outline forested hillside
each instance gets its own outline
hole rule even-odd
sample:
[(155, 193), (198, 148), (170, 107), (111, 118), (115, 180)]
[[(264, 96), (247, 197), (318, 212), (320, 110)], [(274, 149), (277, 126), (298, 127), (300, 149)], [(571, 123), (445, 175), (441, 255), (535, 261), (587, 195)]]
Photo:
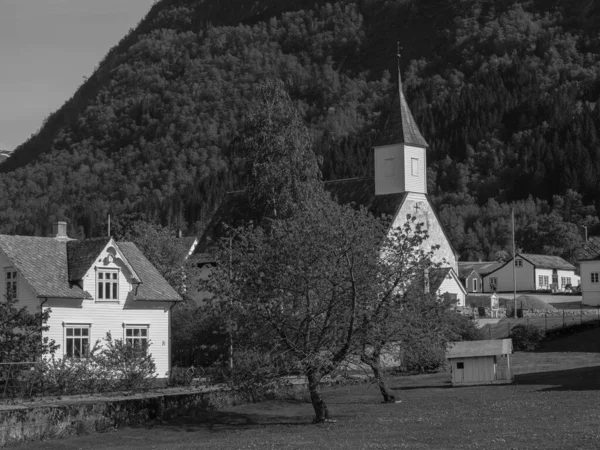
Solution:
[(590, 0), (517, 1), (505, 0), (385, 0), (325, 1), (162, 0), (100, 63), (97, 70), (64, 105), (47, 119), (38, 134), (17, 148), (12, 157), (0, 166), (0, 233), (45, 234), (52, 219), (65, 218), (72, 226), (72, 234), (91, 236), (100, 234), (106, 215), (140, 214), (159, 222), (199, 231), (227, 190), (244, 186), (243, 159), (231, 146), (248, 113), (257, 107), (257, 83), (268, 78), (282, 78), (313, 134), (316, 152), (323, 156), (323, 175), (326, 180), (371, 174), (371, 146), (393, 95), (396, 40), (403, 45), (403, 78), (413, 113), (429, 143), (429, 189), (461, 259), (498, 257), (509, 248), (510, 208), (515, 205), (518, 246), (529, 252), (551, 252), (573, 259), (584, 225), (593, 231), (600, 206), (600, 151), (598, 144), (600, 81), (600, 7)]

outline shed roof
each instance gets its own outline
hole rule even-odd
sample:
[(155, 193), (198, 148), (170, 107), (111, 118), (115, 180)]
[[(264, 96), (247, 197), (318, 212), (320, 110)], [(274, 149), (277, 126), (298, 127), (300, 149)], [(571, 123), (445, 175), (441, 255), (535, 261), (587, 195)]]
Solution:
[(446, 359), (462, 358), (488, 356), (503, 355), (512, 353), (512, 339), (501, 339), (497, 340), (488, 340), (466, 341), (453, 342), (449, 344), (446, 353)]

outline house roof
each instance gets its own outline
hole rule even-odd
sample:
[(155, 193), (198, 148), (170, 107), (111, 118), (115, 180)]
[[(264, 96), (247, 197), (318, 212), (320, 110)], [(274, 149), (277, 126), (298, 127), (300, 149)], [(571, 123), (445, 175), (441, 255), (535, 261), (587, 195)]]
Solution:
[(544, 255), (530, 254), (521, 253), (516, 255), (521, 257), (536, 266), (536, 268), (554, 269), (561, 270), (575, 270), (575, 266), (569, 263), (561, 257), (557, 256)]
[(135, 268), (136, 272), (141, 279), (141, 283), (134, 290), (134, 296), (135, 300), (148, 301), (182, 301), (181, 297), (142, 253), (133, 242), (118, 242), (117, 245), (131, 266)]
[(512, 354), (512, 339), (501, 339), (497, 340), (486, 340), (451, 342), (445, 354), (446, 359), (462, 358), (486, 356), (494, 356), (508, 354)]
[(110, 241), (111, 237), (103, 237), (99, 238), (67, 241), (68, 272), (70, 281), (77, 281), (82, 279), (93, 264), (98, 256)]
[(69, 283), (67, 248), (67, 242), (52, 238), (0, 235), (0, 248), (23, 276), (38, 297), (44, 297), (78, 299), (92, 299), (91, 295), (75, 284)]
[(383, 129), (377, 138), (375, 142), (376, 147), (380, 146), (404, 143), (402, 144), (414, 145), (422, 147), (429, 147), (421, 133), (413, 117), (404, 95), (402, 85), (399, 63), (398, 64), (398, 95), (395, 97)]
[(478, 275), (472, 268), (464, 268), (460, 266), (460, 262), (459, 265), (459, 278), (462, 280), (466, 280), (472, 273), (476, 273)]
[(441, 268), (429, 269), (429, 284), (431, 292), (437, 292), (446, 277), (450, 274), (451, 268), (449, 267), (445, 267)]
[(474, 271), (481, 276), (485, 276), (503, 266), (506, 263), (500, 262), (458, 262), (459, 269), (459, 273), (463, 274), (467, 272), (467, 277), (472, 269)]
[(577, 259), (582, 261), (591, 260), (595, 260), (600, 259), (600, 236), (590, 236), (587, 241), (577, 254)]
[[(78, 299), (92, 299), (91, 295), (74, 282), (81, 280), (110, 240), (108, 237), (78, 241), (67, 241), (44, 237), (18, 236), (0, 235), (0, 248), (29, 284), (38, 297)], [(120, 242), (116, 244), (141, 281), (134, 294), (135, 300), (162, 301), (180, 301), (183, 300), (132, 242)]]

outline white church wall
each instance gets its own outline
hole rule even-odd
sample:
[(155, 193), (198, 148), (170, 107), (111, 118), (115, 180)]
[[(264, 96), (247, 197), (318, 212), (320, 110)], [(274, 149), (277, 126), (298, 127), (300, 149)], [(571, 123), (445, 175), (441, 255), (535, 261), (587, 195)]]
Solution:
[(439, 222), (427, 198), (424, 194), (409, 193), (394, 221), (393, 227), (401, 227), (406, 223), (407, 215), (416, 216), (416, 223), (423, 223), (426, 230), (428, 231), (429, 237), (423, 245), (423, 249), (427, 251), (431, 250), (434, 245), (440, 245), (439, 249), (435, 251), (433, 258), (434, 262), (439, 262), (446, 266), (452, 267), (457, 274), (458, 272), (458, 263), (453, 250), (443, 231), (442, 226)]
[(426, 174), (426, 152), (423, 148), (404, 145), (404, 166), (406, 169), (403, 173), (405, 176), (404, 185), (406, 191), (416, 193), (427, 193)]
[(404, 161), (402, 151), (402, 145), (397, 144), (395, 145), (389, 145), (376, 148), (374, 153), (375, 157), (375, 187), (376, 195), (382, 195), (391, 193), (404, 192)]

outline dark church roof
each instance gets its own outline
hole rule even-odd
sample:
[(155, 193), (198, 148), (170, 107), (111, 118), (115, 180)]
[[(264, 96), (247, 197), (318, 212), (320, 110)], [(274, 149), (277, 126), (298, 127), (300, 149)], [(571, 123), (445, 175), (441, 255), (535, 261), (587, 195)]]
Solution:
[(398, 94), (394, 99), (388, 116), (383, 129), (376, 140), (375, 146), (381, 146), (401, 143), (423, 147), (429, 147), (421, 133), (413, 117), (403, 92), (399, 63), (398, 65)]
[[(375, 178), (354, 178), (325, 182), (324, 189), (329, 192), (342, 204), (352, 204), (357, 207), (364, 207), (376, 217), (387, 216), (391, 218), (395, 216), (403, 203), (407, 193), (402, 193), (379, 195), (375, 195)], [(249, 204), (245, 191), (235, 191), (227, 194), (208, 225), (196, 248), (195, 255), (205, 255), (209, 247), (224, 235), (227, 226), (235, 228), (256, 219), (253, 211)]]

